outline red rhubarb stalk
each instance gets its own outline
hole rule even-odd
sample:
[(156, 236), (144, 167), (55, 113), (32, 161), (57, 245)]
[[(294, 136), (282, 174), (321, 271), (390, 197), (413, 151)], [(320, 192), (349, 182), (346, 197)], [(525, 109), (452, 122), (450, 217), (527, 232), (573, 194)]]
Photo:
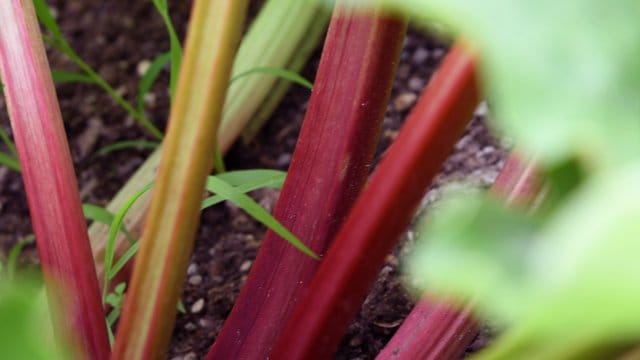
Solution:
[[(406, 20), (384, 14), (379, 10), (367, 14), (338, 6), (333, 14), (309, 106), (288, 174), (275, 211), (275, 217), (317, 253), (324, 253), (365, 182), (367, 177), (388, 99), (406, 28)], [(208, 355), (207, 359), (259, 359), (267, 357), (287, 318), (309, 283), (319, 262), (299, 252), (270, 230), (265, 236), (256, 260), (238, 300)]]
[[(478, 323), (473, 319), (471, 312), (471, 306), (467, 305), (464, 309), (432, 300), (427, 295), (421, 299), (386, 346), (376, 358), (378, 360), (411, 360), (415, 359), (438, 360), (459, 359), (476, 336), (479, 329)], [(492, 192), (503, 199), (507, 204), (528, 206), (533, 202), (540, 189), (532, 161), (523, 161), (515, 154), (508, 158), (492, 188)]]
[(303, 299), (298, 304), (272, 354), (274, 359), (327, 359), (334, 353), (348, 325), (356, 314), (378, 273), (386, 256), (391, 250), (411, 220), (424, 193), (468, 123), (479, 101), (479, 92), (472, 57), (459, 46), (455, 46), (445, 59), (412, 112), (398, 137), (377, 169), (366, 189), (358, 199), (335, 239)]
[(27, 0), (1, 0), (0, 5), (0, 69), (13, 132), (22, 169), (22, 174), (50, 304), (53, 306), (55, 335), (77, 351), (79, 357), (91, 359), (107, 359), (109, 355), (109, 346), (98, 284), (90, 248), (85, 221), (82, 212), (78, 188), (49, 66), (32, 2)]

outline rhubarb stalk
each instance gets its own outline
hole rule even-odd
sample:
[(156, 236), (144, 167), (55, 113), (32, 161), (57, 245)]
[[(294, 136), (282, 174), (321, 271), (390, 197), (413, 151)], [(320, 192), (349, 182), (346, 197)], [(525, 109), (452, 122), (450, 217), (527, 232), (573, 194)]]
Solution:
[(213, 153), (217, 143), (217, 129), (221, 116), (234, 55), (237, 50), (247, 6), (247, 0), (198, 0), (194, 2), (176, 94), (171, 112), (156, 182), (145, 227), (115, 342), (113, 359), (158, 359), (164, 355), (175, 322), (176, 306), (182, 288), (188, 262), (193, 247), (206, 179), (213, 167)]
[[(294, 71), (307, 61), (312, 49), (316, 47), (329, 19), (328, 10), (323, 8), (318, 1), (282, 0), (268, 0), (243, 39), (232, 69), (232, 76), (260, 67), (270, 67), (287, 68)], [(277, 81), (277, 90), (272, 89), (276, 80), (274, 76), (264, 74), (247, 76), (237, 80), (229, 89), (218, 134), (218, 145), (222, 153), (226, 152), (237, 138), (241, 129), (256, 114), (263, 119), (273, 112), (275, 105), (285, 96), (283, 81)], [(129, 198), (140, 189), (155, 179), (160, 156), (160, 149), (154, 152), (136, 172), (105, 208), (115, 214)], [(89, 230), (99, 281), (104, 280), (104, 266), (103, 261), (106, 241), (110, 227), (94, 221)], [(134, 237), (139, 236), (150, 201), (150, 194), (145, 194), (132, 206), (125, 220), (125, 225)], [(130, 246), (125, 236), (118, 236), (116, 248), (116, 261)], [(127, 281), (130, 271), (127, 267), (116, 281)], [(252, 133), (260, 125), (253, 124)]]
[[(385, 14), (379, 8), (372, 12), (361, 12), (341, 7), (338, 1), (331, 21), (309, 105), (285, 183), (275, 210), (275, 217), (317, 253), (324, 253), (366, 180), (386, 107), (406, 28), (406, 20)], [(209, 354), (207, 359), (255, 359), (268, 357), (272, 347), (292, 309), (307, 287), (318, 265), (318, 261), (301, 253), (272, 232), (268, 231), (243, 289)]]
[[(418, 303), (386, 346), (376, 358), (378, 360), (411, 360), (415, 359), (436, 360), (459, 359), (469, 345), (477, 335), (479, 328), (477, 321), (472, 317), (471, 306), (467, 304), (461, 311), (460, 307), (433, 301), (427, 294)], [(540, 189), (537, 175), (532, 161), (522, 161), (517, 154), (512, 154), (507, 160), (492, 188), (492, 192), (501, 198), (507, 204), (511, 205), (528, 206), (533, 203)]]
[(71, 346), (82, 358), (95, 359), (107, 359), (110, 352), (100, 295), (75, 175), (61, 115), (38, 23), (31, 0), (2, 0), (0, 4), (0, 69), (13, 132), (22, 169), (22, 174), (49, 300), (54, 312), (54, 329), (56, 337)]
[(406, 123), (342, 226), (303, 299), (298, 304), (272, 354), (275, 359), (317, 359), (330, 358), (335, 351), (347, 327), (357, 312), (381, 267), (385, 258), (409, 223), (424, 193), (468, 123), (479, 101), (479, 91), (472, 57), (458, 44), (447, 56), (408, 118)]

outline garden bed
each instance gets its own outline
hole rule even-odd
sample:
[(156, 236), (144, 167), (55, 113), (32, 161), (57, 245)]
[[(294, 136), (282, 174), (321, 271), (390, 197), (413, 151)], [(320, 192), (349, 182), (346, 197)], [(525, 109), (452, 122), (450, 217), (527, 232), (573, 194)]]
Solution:
[[(182, 298), (187, 311), (178, 317), (168, 358), (201, 359), (215, 338), (229, 312), (256, 255), (264, 228), (231, 204), (223, 204), (204, 211)], [(149, 0), (99, 3), (68, 0), (52, 2), (62, 30), (75, 50), (127, 99), (136, 94), (141, 69), (159, 53), (168, 49), (168, 38), (162, 21)], [(105, 205), (151, 151), (131, 150), (113, 152), (106, 156), (96, 156), (96, 150), (116, 141), (142, 139), (147, 135), (103, 91), (93, 85), (67, 84), (56, 87), (69, 137), (83, 202)], [(399, 270), (404, 243), (388, 256), (374, 288), (342, 343), (337, 359), (369, 359), (375, 356), (397, 329), (412, 307), (412, 301), (402, 288)], [(309, 94), (308, 90), (294, 85), (263, 131), (250, 143), (237, 142), (225, 159), (229, 169), (271, 168), (286, 170), (299, 132)], [(397, 133), (405, 116), (446, 51), (445, 45), (411, 29), (405, 43), (376, 158), (380, 158)], [(481, 107), (466, 133), (443, 168), (432, 191), (427, 195), (427, 202), (437, 198), (437, 187), (448, 182), (464, 180), (485, 188), (496, 178), (505, 154), (488, 133), (483, 122), (486, 110)], [(0, 245), (6, 250), (19, 239), (32, 233), (21, 179), (17, 173), (0, 168)], [(163, 128), (168, 115), (168, 75), (164, 73), (146, 100), (150, 118)], [(183, 37), (191, 2), (172, 2), (171, 14), (178, 31)], [(274, 190), (260, 190), (252, 195), (265, 207), (272, 209), (278, 195)], [(51, 50), (49, 54), (53, 68), (72, 69), (70, 62), (57, 52)], [(303, 71), (305, 77), (312, 79), (319, 60), (318, 52)], [(23, 262), (37, 262), (34, 246), (25, 250)], [(0, 116), (4, 128), (9, 129), (6, 110)], [(6, 109), (4, 102), (0, 98), (0, 108)], [(259, 8), (254, 1), (253, 14)]]

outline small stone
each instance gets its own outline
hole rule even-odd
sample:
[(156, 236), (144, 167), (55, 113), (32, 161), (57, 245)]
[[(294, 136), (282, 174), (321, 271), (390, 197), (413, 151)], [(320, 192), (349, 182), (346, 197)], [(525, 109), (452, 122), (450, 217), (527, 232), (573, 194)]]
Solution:
[(205, 302), (205, 300), (201, 298), (199, 299), (193, 303), (190, 309), (191, 313), (198, 313), (203, 310)]
[(349, 341), (349, 345), (352, 347), (358, 347), (363, 344), (363, 340), (361, 337), (357, 336), (356, 336)]
[(194, 276), (190, 276), (188, 279), (189, 284), (196, 286), (201, 284), (202, 282), (202, 276), (198, 275), (192, 275)]
[(187, 354), (183, 357), (183, 360), (197, 360), (197, 354), (195, 352), (191, 352)]
[(417, 49), (416, 50), (413, 55), (412, 60), (414, 64), (419, 65), (423, 64), (428, 58), (429, 56), (429, 51), (424, 48), (421, 47)]
[(199, 326), (203, 328), (209, 328), (213, 327), (213, 323), (211, 320), (202, 318), (198, 322)]
[(415, 103), (417, 99), (417, 95), (411, 92), (404, 92), (399, 95), (395, 98), (393, 103), (394, 105), (395, 110), (401, 112), (408, 110)]
[(249, 270), (251, 268), (252, 262), (253, 261), (247, 260), (241, 264), (240, 269), (241, 272), (245, 272)]
[(424, 88), (425, 84), (425, 81), (418, 77), (414, 76), (409, 79), (408, 84), (409, 89), (415, 91), (420, 91)]
[(195, 263), (191, 263), (188, 267), (187, 272), (188, 275), (193, 275), (197, 273), (197, 265)]
[(196, 329), (197, 327), (194, 323), (190, 322), (186, 323), (188, 324), (185, 324), (184, 328), (188, 331), (192, 331)]
[(445, 51), (444, 49), (438, 48), (439, 49), (435, 49), (432, 54), (434, 58), (438, 60), (444, 56), (446, 52)]
[(154, 93), (148, 92), (150, 93), (146, 93), (143, 98), (144, 104), (151, 108), (154, 108), (156, 105), (156, 96)]
[(145, 59), (138, 63), (136, 69), (137, 73), (140, 77), (144, 76), (150, 67), (151, 66), (151, 62), (149, 60)]
[(484, 117), (487, 115), (488, 111), (488, 106), (486, 101), (483, 101), (483, 102), (479, 104), (474, 113), (474, 116), (479, 117)]

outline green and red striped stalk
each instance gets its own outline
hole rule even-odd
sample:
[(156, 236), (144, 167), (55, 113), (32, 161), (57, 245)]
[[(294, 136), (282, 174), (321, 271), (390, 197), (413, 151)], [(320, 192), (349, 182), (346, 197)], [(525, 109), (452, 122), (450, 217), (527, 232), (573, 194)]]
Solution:
[[(340, 226), (365, 183), (380, 130), (406, 29), (406, 20), (385, 14), (381, 10), (365, 13), (343, 8), (339, 0), (332, 17), (308, 109), (285, 183), (275, 210), (275, 217), (317, 253), (323, 254)], [(267, 357), (289, 315), (307, 287), (319, 263), (295, 249), (270, 230), (264, 238), (257, 258), (239, 297), (219, 336), (208, 355), (207, 359), (255, 359)]]
[(94, 359), (107, 359), (110, 351), (102, 308), (100, 294), (79, 196), (77, 183), (60, 111), (37, 19), (31, 0), (1, 0), (0, 5), (0, 69), (13, 132), (22, 169), (22, 173), (50, 304), (54, 313), (54, 330), (57, 338), (71, 346), (81, 358)]
[(330, 358), (336, 350), (347, 327), (358, 311), (376, 277), (386, 257), (410, 222), (421, 200), (422, 196), (468, 124), (479, 101), (479, 90), (472, 56), (458, 44), (447, 56), (408, 118), (399, 135), (378, 167), (367, 187), (358, 199), (341, 228), (308, 289), (296, 308), (272, 353), (273, 358), (293, 360)]
[(199, 220), (200, 207), (206, 179), (213, 167), (212, 155), (217, 145), (217, 132), (234, 57), (239, 43), (247, 6), (247, 0), (196, 0), (193, 6), (187, 38), (185, 53), (170, 118), (150, 207), (126, 300), (113, 351), (113, 359), (156, 359), (164, 356), (175, 323), (176, 305), (180, 295)]
[[(376, 358), (376, 360), (408, 360), (419, 359), (430, 360), (459, 359), (476, 336), (480, 326), (472, 316), (472, 306), (467, 305), (462, 308), (444, 303), (434, 301), (426, 294), (418, 303), (389, 342)], [(532, 161), (523, 161), (517, 154), (512, 154), (507, 160), (491, 191), (509, 205), (528, 206), (532, 205), (540, 191), (539, 178)]]
[[(320, 41), (328, 22), (330, 11), (318, 0), (267, 0), (263, 7), (243, 38), (232, 69), (232, 77), (257, 68), (284, 68), (296, 72), (300, 70)], [(257, 131), (285, 95), (290, 83), (285, 80), (278, 80), (271, 74), (255, 74), (237, 79), (229, 88), (218, 133), (218, 143), (221, 153), (225, 153), (237, 138), (241, 130), (247, 126), (249, 137)], [(157, 149), (142, 165), (106, 207), (110, 212), (115, 213), (137, 192), (155, 178), (160, 156), (161, 149)], [(109, 226), (95, 221), (89, 229), (99, 282), (104, 280), (104, 257), (106, 242), (109, 232)], [(126, 227), (136, 239), (141, 234), (145, 216), (149, 207), (150, 193), (145, 193), (130, 209), (125, 220)], [(115, 261), (131, 246), (123, 234), (117, 237)], [(127, 281), (132, 267), (128, 266), (119, 273), (119, 279), (112, 282)]]

